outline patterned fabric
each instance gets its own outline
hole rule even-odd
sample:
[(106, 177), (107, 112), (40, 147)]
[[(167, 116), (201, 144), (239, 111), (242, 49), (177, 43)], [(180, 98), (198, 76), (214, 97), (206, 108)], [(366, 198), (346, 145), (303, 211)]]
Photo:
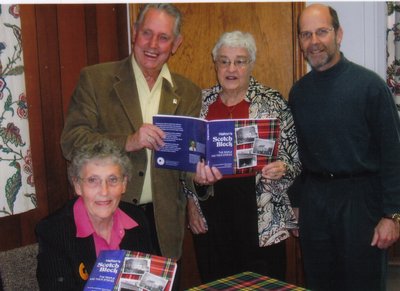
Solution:
[[(264, 86), (251, 77), (248, 91), (245, 100), (250, 102), (249, 114), (249, 118), (259, 119), (264, 118), (276, 118), (280, 121), (281, 127), (281, 131), (279, 145), (278, 159), (287, 164), (287, 171), (284, 177), (279, 180), (274, 180), (266, 181), (259, 172), (256, 176), (256, 190), (258, 213), (259, 245), (266, 246), (277, 243), (289, 237), (289, 233), (287, 229), (292, 229), (297, 227), (297, 222), (292, 209), (290, 203), (287, 193), (288, 188), (300, 171), (300, 163), (297, 150), (297, 141), (295, 133), (295, 129), (291, 112), (286, 102), (278, 91)], [(219, 84), (211, 88), (203, 90), (203, 102), (200, 117), (204, 119), (207, 115), (209, 106), (217, 100), (218, 96), (222, 89)], [(213, 196), (213, 187), (209, 187), (208, 192)], [(185, 192), (191, 196), (187, 188)], [(195, 194), (193, 199), (197, 199)]]
[[(154, 275), (164, 278), (168, 280), (167, 284), (163, 290), (171, 290), (173, 282), (177, 267), (176, 259), (169, 258), (153, 255), (147, 253), (132, 251), (127, 251), (125, 257), (124, 262), (132, 258), (139, 258), (148, 259), (150, 262), (150, 268), (149, 272)], [(120, 279), (128, 279), (131, 283), (135, 282), (138, 283), (143, 275), (139, 274), (127, 273), (122, 272), (122, 273), (118, 280), (124, 281)], [(117, 281), (117, 283), (114, 289), (116, 291), (121, 289)]]
[(0, 169), (0, 217), (7, 216), (24, 212), (34, 208), (37, 206), (33, 175), (32, 161), (30, 147), (27, 98), (25, 94), (25, 86), (20, 21), (19, 9), (18, 5), (0, 5)]
[(256, 273), (250, 272), (245, 272), (224, 278), (205, 284), (192, 288), (188, 289), (188, 291), (206, 290), (210, 291), (215, 290), (240, 290), (244, 291), (249, 290), (277, 290), (281, 291), (290, 290), (296, 290), (298, 291), (307, 289), (299, 287), (265, 276)]
[[(226, 178), (236, 178), (240, 177), (253, 176), (256, 172), (260, 170), (267, 164), (277, 160), (278, 146), (274, 144), (271, 151), (271, 156), (259, 154), (256, 155), (256, 160), (254, 163), (253, 167), (246, 167), (242, 165), (239, 165), (240, 161), (239, 154), (242, 151), (248, 152), (252, 152), (254, 146), (252, 142), (247, 142), (241, 143), (236, 135), (236, 143), (233, 148), (233, 162), (234, 168), (232, 172), (236, 174), (228, 174), (223, 177)], [(261, 122), (258, 120), (246, 120), (240, 119), (235, 121), (233, 126), (235, 130), (241, 128), (253, 126), (257, 128), (258, 137), (262, 137), (262, 139), (271, 140), (279, 142), (280, 130), (280, 126), (278, 121), (274, 119), (266, 119)], [(247, 115), (248, 109), (246, 106), (245, 111)]]
[(388, 16), (387, 21), (387, 83), (393, 94), (397, 108), (400, 115), (400, 4), (397, 2), (387, 2), (387, 12)]

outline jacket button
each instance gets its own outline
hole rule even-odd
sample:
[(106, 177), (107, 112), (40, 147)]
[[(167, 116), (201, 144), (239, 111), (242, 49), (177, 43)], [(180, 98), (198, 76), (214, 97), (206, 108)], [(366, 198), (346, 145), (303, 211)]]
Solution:
[(133, 204), (137, 205), (138, 201), (137, 199), (132, 199)]
[(139, 171), (139, 173), (138, 173), (140, 177), (144, 176), (144, 172), (143, 171)]

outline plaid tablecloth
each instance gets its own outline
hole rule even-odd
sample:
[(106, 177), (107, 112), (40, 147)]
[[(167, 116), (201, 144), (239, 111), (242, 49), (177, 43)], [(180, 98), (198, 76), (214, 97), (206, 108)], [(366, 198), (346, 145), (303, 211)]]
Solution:
[(255, 273), (251, 272), (244, 272), (238, 274), (223, 278), (212, 282), (188, 289), (188, 291), (207, 290), (211, 291), (214, 290), (275, 290), (277, 291), (294, 290), (298, 291), (306, 289), (277, 280), (272, 278)]

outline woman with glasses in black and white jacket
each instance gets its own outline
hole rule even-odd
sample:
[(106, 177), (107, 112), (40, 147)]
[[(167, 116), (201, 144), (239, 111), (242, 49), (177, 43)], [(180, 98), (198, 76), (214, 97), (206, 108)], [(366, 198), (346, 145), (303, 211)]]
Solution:
[(286, 102), (278, 91), (261, 84), (252, 76), (256, 58), (256, 47), (253, 35), (239, 31), (223, 33), (212, 51), (213, 59), (218, 80), (218, 84), (211, 88), (203, 90), (202, 107), (200, 117), (209, 120), (250, 118), (254, 119), (277, 118), (280, 123), (280, 135), (277, 161), (269, 163), (260, 171), (232, 176), (222, 175), (217, 168), (206, 166), (203, 162), (199, 162), (193, 180), (196, 192), (190, 190), (191, 185), (183, 185), (188, 197), (188, 209), (189, 225), (194, 235), (194, 242), (200, 274), (203, 282), (206, 282), (244, 271), (251, 271), (279, 279), (285, 280), (286, 266), (285, 239), (289, 237), (290, 230), (297, 228), (297, 222), (286, 191), (300, 171), (300, 164), (297, 151), (297, 141), (291, 112)]

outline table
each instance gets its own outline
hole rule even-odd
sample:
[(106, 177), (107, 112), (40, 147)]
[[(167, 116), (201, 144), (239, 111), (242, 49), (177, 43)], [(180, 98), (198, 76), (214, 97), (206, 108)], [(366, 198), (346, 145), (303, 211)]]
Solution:
[(251, 290), (268, 290), (283, 291), (290, 290), (301, 291), (306, 289), (265, 276), (252, 272), (245, 272), (226, 277), (209, 283), (203, 284), (199, 286), (188, 289), (188, 291), (207, 290), (211, 291), (214, 290), (242, 290), (246, 291)]

